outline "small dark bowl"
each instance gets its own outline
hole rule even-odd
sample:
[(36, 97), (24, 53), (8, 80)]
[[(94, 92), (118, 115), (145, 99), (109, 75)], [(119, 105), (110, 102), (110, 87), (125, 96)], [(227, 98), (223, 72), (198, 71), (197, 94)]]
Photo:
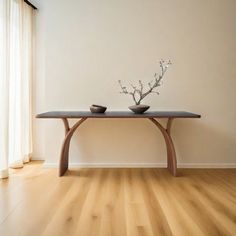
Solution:
[(106, 111), (107, 107), (102, 106), (98, 105), (94, 105), (94, 104), (90, 106), (90, 111), (93, 113), (104, 113)]
[(135, 106), (131, 106), (128, 108), (136, 114), (141, 114), (148, 110), (150, 107), (151, 106), (145, 105), (133, 105)]

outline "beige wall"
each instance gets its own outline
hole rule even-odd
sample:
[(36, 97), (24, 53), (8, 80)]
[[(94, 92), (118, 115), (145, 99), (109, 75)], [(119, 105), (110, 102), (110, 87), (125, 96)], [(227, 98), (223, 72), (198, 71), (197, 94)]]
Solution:
[[(173, 135), (179, 162), (185, 165), (200, 165), (212, 166), (220, 164), (231, 165), (236, 163), (236, 91), (236, 0), (230, 0), (115, 0), (41, 0), (35, 1), (39, 7), (37, 15), (37, 69), (35, 83), (35, 113), (51, 110), (87, 110), (90, 104), (94, 103), (107, 105), (109, 110), (126, 110), (128, 106), (132, 104), (132, 98), (119, 94), (118, 79), (131, 83), (140, 79), (146, 82), (152, 79), (153, 73), (159, 70), (157, 61), (161, 58), (171, 59), (174, 65), (170, 69), (167, 74), (159, 96), (153, 95), (145, 100), (145, 104), (151, 105), (152, 110), (184, 110), (200, 113), (203, 117), (199, 120), (175, 120), (173, 127)], [(71, 144), (71, 163), (111, 165), (115, 163), (128, 165), (134, 163), (142, 163), (146, 165), (165, 163), (166, 159), (164, 141), (159, 131), (149, 122), (145, 120), (89, 120), (84, 123), (76, 134)], [(64, 131), (62, 122), (55, 120), (34, 120), (34, 159), (45, 158), (48, 164), (55, 164), (58, 160), (59, 153)]]

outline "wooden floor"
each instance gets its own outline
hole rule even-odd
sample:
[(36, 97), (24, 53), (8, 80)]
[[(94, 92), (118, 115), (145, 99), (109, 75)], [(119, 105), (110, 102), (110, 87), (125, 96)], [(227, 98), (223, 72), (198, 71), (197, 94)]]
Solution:
[(20, 170), (14, 171), (8, 180), (0, 180), (0, 236), (35, 236), (42, 235), (46, 236), (75, 235), (99, 236), (114, 235), (120, 236), (149, 235), (157, 236), (172, 235), (188, 236), (213, 235), (236, 235), (236, 170), (191, 170), (179, 170), (180, 176), (176, 178), (171, 176), (166, 169), (86, 169), (69, 171), (66, 176), (59, 178), (56, 169), (43, 169), (41, 162), (32, 162)]

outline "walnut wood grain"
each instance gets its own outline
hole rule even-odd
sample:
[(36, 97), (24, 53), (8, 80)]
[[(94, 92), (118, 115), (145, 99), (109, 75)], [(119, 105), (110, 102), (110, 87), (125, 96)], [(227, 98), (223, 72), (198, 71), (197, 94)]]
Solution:
[(62, 146), (60, 159), (59, 170), (59, 176), (63, 176), (66, 171), (67, 171), (68, 167), (68, 163), (69, 151), (70, 141), (75, 131), (87, 118), (82, 118), (82, 119), (78, 121), (75, 125), (72, 126), (72, 128), (69, 128), (69, 124), (67, 120), (68, 119), (63, 119), (63, 122), (65, 126), (66, 133)]
[(156, 125), (159, 129), (163, 135), (165, 140), (167, 151), (167, 167), (169, 171), (170, 171), (173, 176), (177, 176), (177, 163), (175, 150), (174, 145), (172, 139), (170, 135), (171, 123), (172, 125), (173, 118), (169, 118), (167, 124), (167, 128), (165, 129), (158, 121), (153, 118), (150, 118), (150, 121)]

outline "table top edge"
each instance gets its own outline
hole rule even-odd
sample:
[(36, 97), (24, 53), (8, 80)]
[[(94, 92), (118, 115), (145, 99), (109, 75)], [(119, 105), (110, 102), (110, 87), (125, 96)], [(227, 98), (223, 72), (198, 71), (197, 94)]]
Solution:
[(195, 113), (183, 111), (152, 111), (146, 112), (142, 114), (135, 114), (131, 112), (127, 111), (109, 111), (105, 113), (92, 113), (89, 111), (50, 111), (42, 113), (36, 115), (36, 118), (59, 119), (66, 118), (70, 119), (83, 118), (201, 118), (201, 115)]

